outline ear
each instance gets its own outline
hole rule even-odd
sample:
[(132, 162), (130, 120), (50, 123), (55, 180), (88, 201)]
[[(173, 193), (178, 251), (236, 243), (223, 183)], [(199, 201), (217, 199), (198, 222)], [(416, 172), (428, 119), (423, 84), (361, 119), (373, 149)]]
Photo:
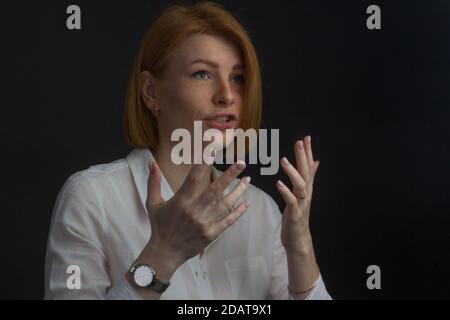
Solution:
[(145, 70), (141, 72), (141, 77), (140, 90), (142, 98), (147, 108), (154, 114), (159, 112), (159, 107), (156, 100), (156, 81), (152, 74), (148, 71)]

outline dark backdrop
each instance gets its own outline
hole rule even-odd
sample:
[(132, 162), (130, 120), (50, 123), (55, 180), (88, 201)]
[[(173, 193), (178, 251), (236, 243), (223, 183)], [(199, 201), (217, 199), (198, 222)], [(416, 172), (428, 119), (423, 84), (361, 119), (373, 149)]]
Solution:
[[(304, 0), (300, 1), (222, 1), (246, 26), (255, 44), (262, 65), (264, 86), (264, 128), (279, 128), (281, 135), (281, 154), (293, 158), (292, 145), (296, 139), (311, 133), (316, 158), (321, 161), (316, 180), (311, 226), (318, 260), (330, 295), (338, 299), (423, 298), (450, 298), (450, 202), (449, 198), (450, 76), (450, 1), (332, 1)], [(44, 290), (44, 257), (51, 213), (58, 192), (69, 175), (94, 164), (107, 162), (126, 156), (130, 150), (122, 135), (123, 101), (131, 63), (141, 38), (152, 20), (165, 4), (160, 1), (18, 1), (2, 5), (2, 51), (1, 161), (2, 167), (1, 214), (1, 298), (42, 299)], [(284, 206), (273, 185), (277, 178), (286, 178), (281, 172), (276, 176), (259, 176), (257, 167), (248, 168), (254, 182)], [(71, 4), (80, 5), (82, 14), (82, 31), (66, 30), (66, 8)], [(381, 6), (382, 30), (366, 29), (366, 9), (371, 3)], [(368, 290), (366, 268), (373, 263), (381, 267), (381, 290)]]

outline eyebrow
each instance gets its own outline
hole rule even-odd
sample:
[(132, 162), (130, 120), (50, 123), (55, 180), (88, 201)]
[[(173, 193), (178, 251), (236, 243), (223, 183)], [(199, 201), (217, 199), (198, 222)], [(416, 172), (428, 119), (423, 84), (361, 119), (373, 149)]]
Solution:
[[(206, 59), (202, 59), (200, 58), (195, 60), (188, 64), (191, 65), (197, 63), (201, 63), (206, 64), (210, 66), (215, 68), (219, 68), (219, 65), (216, 63), (212, 61)], [(244, 65), (242, 64), (236, 64), (233, 68), (233, 70), (238, 69), (244, 69)]]

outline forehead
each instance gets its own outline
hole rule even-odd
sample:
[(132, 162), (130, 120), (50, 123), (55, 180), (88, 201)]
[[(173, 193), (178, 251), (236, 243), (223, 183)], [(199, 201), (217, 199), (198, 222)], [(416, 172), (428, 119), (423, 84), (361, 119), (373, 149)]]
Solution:
[(173, 57), (173, 63), (182, 66), (186, 66), (191, 62), (198, 59), (203, 59), (210, 60), (216, 63), (221, 67), (227, 68), (231, 68), (236, 64), (243, 64), (241, 52), (238, 46), (229, 40), (218, 36), (203, 34), (194, 34), (187, 37), (174, 52)]

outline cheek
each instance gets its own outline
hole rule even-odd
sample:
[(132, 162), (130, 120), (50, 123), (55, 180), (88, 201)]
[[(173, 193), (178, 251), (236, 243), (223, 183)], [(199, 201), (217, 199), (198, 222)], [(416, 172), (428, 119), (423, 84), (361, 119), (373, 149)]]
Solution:
[(236, 88), (235, 95), (236, 103), (237, 103), (239, 107), (239, 111), (241, 109), (245, 92), (243, 85), (242, 87)]
[(164, 131), (167, 131), (165, 135), (170, 136), (174, 129), (183, 128), (189, 130), (193, 135), (194, 120), (202, 119), (207, 111), (207, 105), (208, 92), (205, 87), (201, 89), (186, 85), (182, 85), (174, 87), (167, 88), (161, 96), (161, 109), (163, 110), (163, 114), (160, 120)]
[(180, 85), (175, 88), (170, 89), (165, 96), (167, 97), (164, 102), (165, 109), (170, 113), (176, 113), (181, 115), (185, 120), (193, 120), (199, 118), (200, 115), (203, 114), (208, 103), (210, 88), (200, 85), (193, 85), (188, 82), (180, 82)]

